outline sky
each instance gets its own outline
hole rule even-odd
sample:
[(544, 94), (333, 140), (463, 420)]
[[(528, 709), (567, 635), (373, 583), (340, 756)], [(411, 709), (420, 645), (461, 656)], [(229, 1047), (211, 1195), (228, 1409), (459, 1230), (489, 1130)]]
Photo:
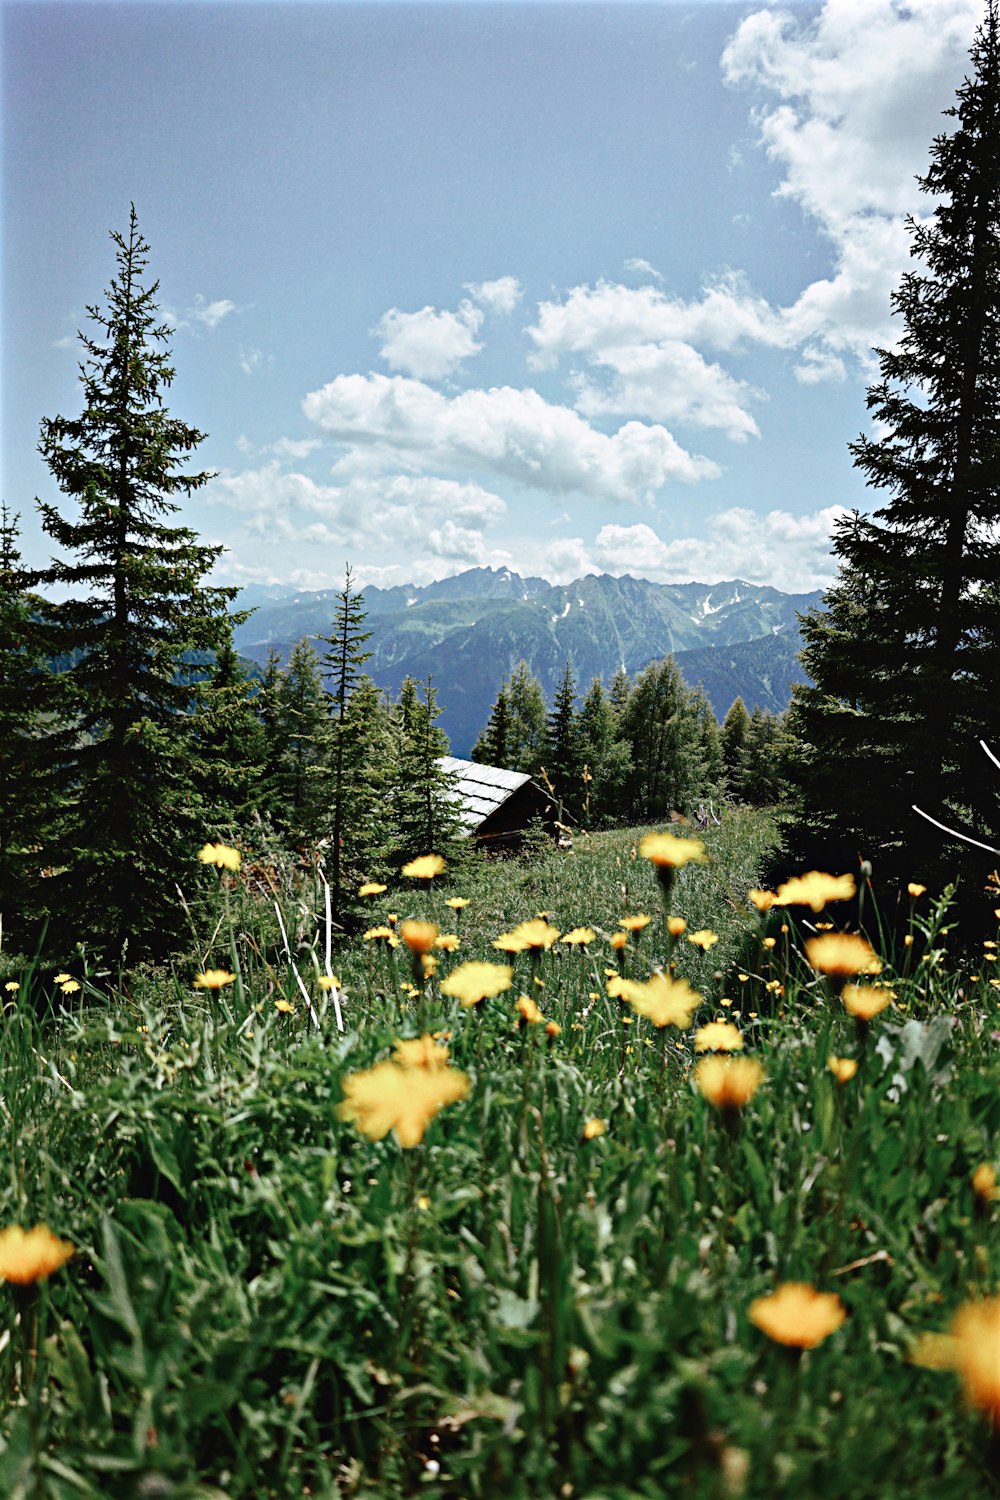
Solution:
[(222, 552), (213, 581), (338, 588), (349, 562), (360, 585), (427, 582), (483, 565), (566, 582), (587, 573), (630, 574), (663, 582), (745, 580), (799, 593), (834, 581), (831, 529), (839, 514), (876, 505), (847, 447), (870, 427), (864, 396), (878, 368), (872, 353), (900, 336), (889, 298), (910, 261), (906, 218), (933, 208), (916, 183), (964, 76), (983, 0), (843, 0), (775, 6), (708, 0), (654, 4), (518, 0), (173, 3), (22, 0), (2, 5), (3, 425), (0, 495), (21, 517), (23, 555), (40, 566), (54, 553), (35, 516), (34, 497), (70, 507), (36, 452), (41, 419), (81, 412), (78, 335), (116, 270), (110, 231), (125, 229), (133, 201), (172, 336), (171, 412), (207, 434), (192, 464), (217, 476), (185, 503), (180, 519)]

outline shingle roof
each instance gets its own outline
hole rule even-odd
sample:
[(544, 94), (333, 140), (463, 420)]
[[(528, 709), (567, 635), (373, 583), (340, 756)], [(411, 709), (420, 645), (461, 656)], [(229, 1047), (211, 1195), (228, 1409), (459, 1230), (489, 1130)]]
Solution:
[(470, 829), (477, 828), (518, 790), (531, 780), (529, 775), (484, 765), (450, 756), (440, 757), (438, 762), (450, 781), (448, 795), (459, 804), (459, 816), (462, 823)]

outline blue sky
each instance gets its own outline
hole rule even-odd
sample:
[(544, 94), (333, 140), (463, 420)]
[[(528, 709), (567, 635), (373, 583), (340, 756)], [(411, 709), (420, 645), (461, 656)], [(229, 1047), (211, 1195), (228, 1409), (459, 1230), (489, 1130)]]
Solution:
[(362, 583), (424, 582), (482, 564), (563, 580), (605, 570), (670, 581), (740, 577), (798, 591), (830, 582), (829, 528), (840, 509), (872, 505), (846, 447), (864, 429), (872, 347), (898, 336), (888, 299), (909, 259), (904, 215), (929, 209), (914, 182), (966, 69), (981, 0), (827, 0), (823, 5), (489, 3), (92, 3), (3, 5), (4, 215), (3, 498), (22, 515), (24, 554), (41, 563), (52, 551), (34, 516), (33, 496), (57, 500), (57, 489), (35, 452), (41, 418), (80, 411), (76, 334), (115, 268), (109, 230), (124, 227), (134, 200), (173, 335), (172, 410), (209, 434), (196, 459), (219, 476), (185, 508), (184, 520), (226, 551), (215, 572), (220, 581), (336, 586), (349, 560)]

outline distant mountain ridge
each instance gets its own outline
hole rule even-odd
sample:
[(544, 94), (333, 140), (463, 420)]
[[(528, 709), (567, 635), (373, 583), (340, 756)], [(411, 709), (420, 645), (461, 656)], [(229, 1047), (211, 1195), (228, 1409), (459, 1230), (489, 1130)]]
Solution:
[[(582, 693), (596, 675), (608, 683), (622, 665), (633, 676), (650, 662), (674, 653), (687, 681), (702, 684), (721, 719), (738, 693), (748, 705), (779, 711), (788, 705), (791, 683), (805, 677), (795, 657), (801, 643), (797, 616), (822, 600), (819, 592), (792, 594), (739, 580), (713, 584), (659, 584), (629, 576), (590, 575), (563, 586), (502, 569), (476, 568), (430, 585), (363, 590), (372, 656), (366, 667), (379, 686), (396, 693), (404, 677), (432, 678), (444, 711), (441, 722), (457, 755), (467, 754), (488, 716), (501, 681), (523, 657), (538, 676), (550, 700), (570, 658)], [(298, 639), (328, 633), (334, 617), (336, 590), (309, 592), (252, 586), (242, 591), (241, 605), (256, 607), (253, 616), (236, 630), (236, 646), (243, 655), (262, 663), (273, 648), (285, 659)]]

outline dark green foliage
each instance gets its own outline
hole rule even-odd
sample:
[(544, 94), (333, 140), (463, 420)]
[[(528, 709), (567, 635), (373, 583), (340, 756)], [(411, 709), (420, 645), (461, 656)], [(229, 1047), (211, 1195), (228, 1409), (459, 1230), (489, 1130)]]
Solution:
[(276, 826), (293, 845), (316, 844), (327, 826), (327, 797), (332, 736), (326, 696), (321, 682), (319, 656), (309, 641), (303, 639), (295, 647), (278, 686), (275, 730), (277, 747), (273, 784), (273, 804)]
[(579, 820), (582, 809), (585, 785), (582, 779), (583, 765), (583, 745), (576, 707), (576, 681), (571, 661), (567, 660), (562, 679), (555, 695), (552, 708), (547, 720), (547, 741), (545, 755), (545, 774), (561, 809), (575, 821)]
[[(910, 810), (914, 802), (950, 822), (973, 827), (993, 843), (999, 830), (996, 789), (976, 742), (982, 737), (1000, 744), (1000, 698), (995, 689), (1000, 630), (1000, 242), (1000, 50), (996, 4), (992, 2), (972, 50), (973, 76), (958, 90), (954, 133), (936, 138), (921, 188), (936, 201), (929, 221), (910, 224), (913, 265), (892, 300), (903, 326), (897, 348), (878, 351), (881, 378), (869, 389), (868, 405), (880, 433), (852, 444), (855, 462), (885, 501), (870, 517), (855, 513), (842, 520), (834, 540), (842, 571), (824, 607), (805, 616), (803, 661), (816, 686), (797, 692), (793, 717), (805, 747), (802, 781), (808, 830), (824, 832), (835, 848), (862, 851), (886, 874), (926, 876), (945, 859), (952, 869), (962, 856)], [(982, 870), (982, 858), (965, 861)]]
[(511, 673), (505, 684), (510, 720), (508, 767), (536, 776), (544, 760), (547, 734), (547, 712), (543, 691), (539, 680), (531, 671), (526, 661), (521, 660)]
[(448, 796), (447, 779), (438, 761), (449, 752), (447, 738), (437, 724), (441, 712), (431, 680), (419, 685), (407, 677), (393, 715), (395, 751), (392, 763), (391, 797), (394, 847), (394, 863), (398, 864), (427, 853), (435, 852), (447, 857), (458, 854), (461, 836), (455, 803)]
[(328, 816), (330, 832), (330, 881), (334, 916), (339, 914), (343, 900), (343, 859), (345, 830), (356, 802), (362, 768), (371, 751), (364, 738), (364, 721), (357, 715), (349, 715), (348, 710), (363, 667), (370, 654), (362, 649), (372, 633), (363, 629), (365, 617), (363, 596), (354, 589), (350, 565), (347, 565), (344, 588), (338, 592), (333, 626), (329, 635), (319, 638), (329, 647), (322, 659), (331, 724), (332, 746)]
[(631, 750), (621, 737), (620, 718), (611, 698), (605, 691), (599, 678), (595, 678), (583, 700), (579, 716), (580, 753), (587, 778), (580, 819), (588, 827), (600, 826), (607, 821), (613, 821), (618, 814), (622, 790), (631, 762)]
[(750, 718), (742, 697), (737, 697), (732, 704), (722, 724), (720, 737), (727, 788), (733, 796), (739, 798), (744, 752), (749, 732)]
[(501, 685), (487, 724), (472, 748), (471, 759), (478, 763), (504, 769), (510, 769), (511, 739), (512, 735), (510, 714), (506, 687)]
[(703, 789), (704, 777), (699, 744), (700, 732), (698, 709), (693, 695), (686, 687), (671, 656), (649, 666), (636, 678), (622, 715), (622, 733), (631, 750), (631, 765), (624, 789), (626, 815), (660, 821), (672, 811), (686, 813)]
[(63, 495), (77, 508), (75, 518), (51, 504), (39, 504), (44, 530), (70, 559), (57, 562), (39, 578), (69, 595), (58, 607), (56, 649), (73, 662), (65, 675), (75, 717), (76, 739), (64, 760), (66, 816), (50, 861), (59, 868), (52, 887), (61, 945), (81, 941), (100, 951), (163, 949), (178, 926), (175, 881), (188, 877), (191, 858), (214, 814), (197, 790), (202, 779), (198, 759), (206, 690), (183, 669), (186, 656), (220, 650), (232, 633), (227, 607), (236, 590), (207, 587), (203, 581), (222, 548), (202, 546), (191, 529), (170, 523), (179, 501), (208, 482), (210, 474), (188, 472), (182, 467), (204, 434), (168, 414), (163, 395), (174, 378), (165, 347), (170, 330), (159, 320), (155, 284), (143, 286), (148, 251), (132, 208), (127, 235), (113, 234), (118, 270), (106, 293), (107, 306), (87, 308), (95, 333), (81, 334), (83, 410), (79, 417), (43, 419), (39, 449)]
[(207, 827), (207, 833), (218, 832), (227, 826), (240, 825), (261, 803), (261, 779), (266, 761), (266, 732), (258, 710), (257, 687), (250, 677), (231, 641), (226, 641), (217, 653), (205, 686), (204, 699), (204, 726), (199, 747), (202, 769), (200, 789), (208, 808), (214, 811), (214, 824)]

